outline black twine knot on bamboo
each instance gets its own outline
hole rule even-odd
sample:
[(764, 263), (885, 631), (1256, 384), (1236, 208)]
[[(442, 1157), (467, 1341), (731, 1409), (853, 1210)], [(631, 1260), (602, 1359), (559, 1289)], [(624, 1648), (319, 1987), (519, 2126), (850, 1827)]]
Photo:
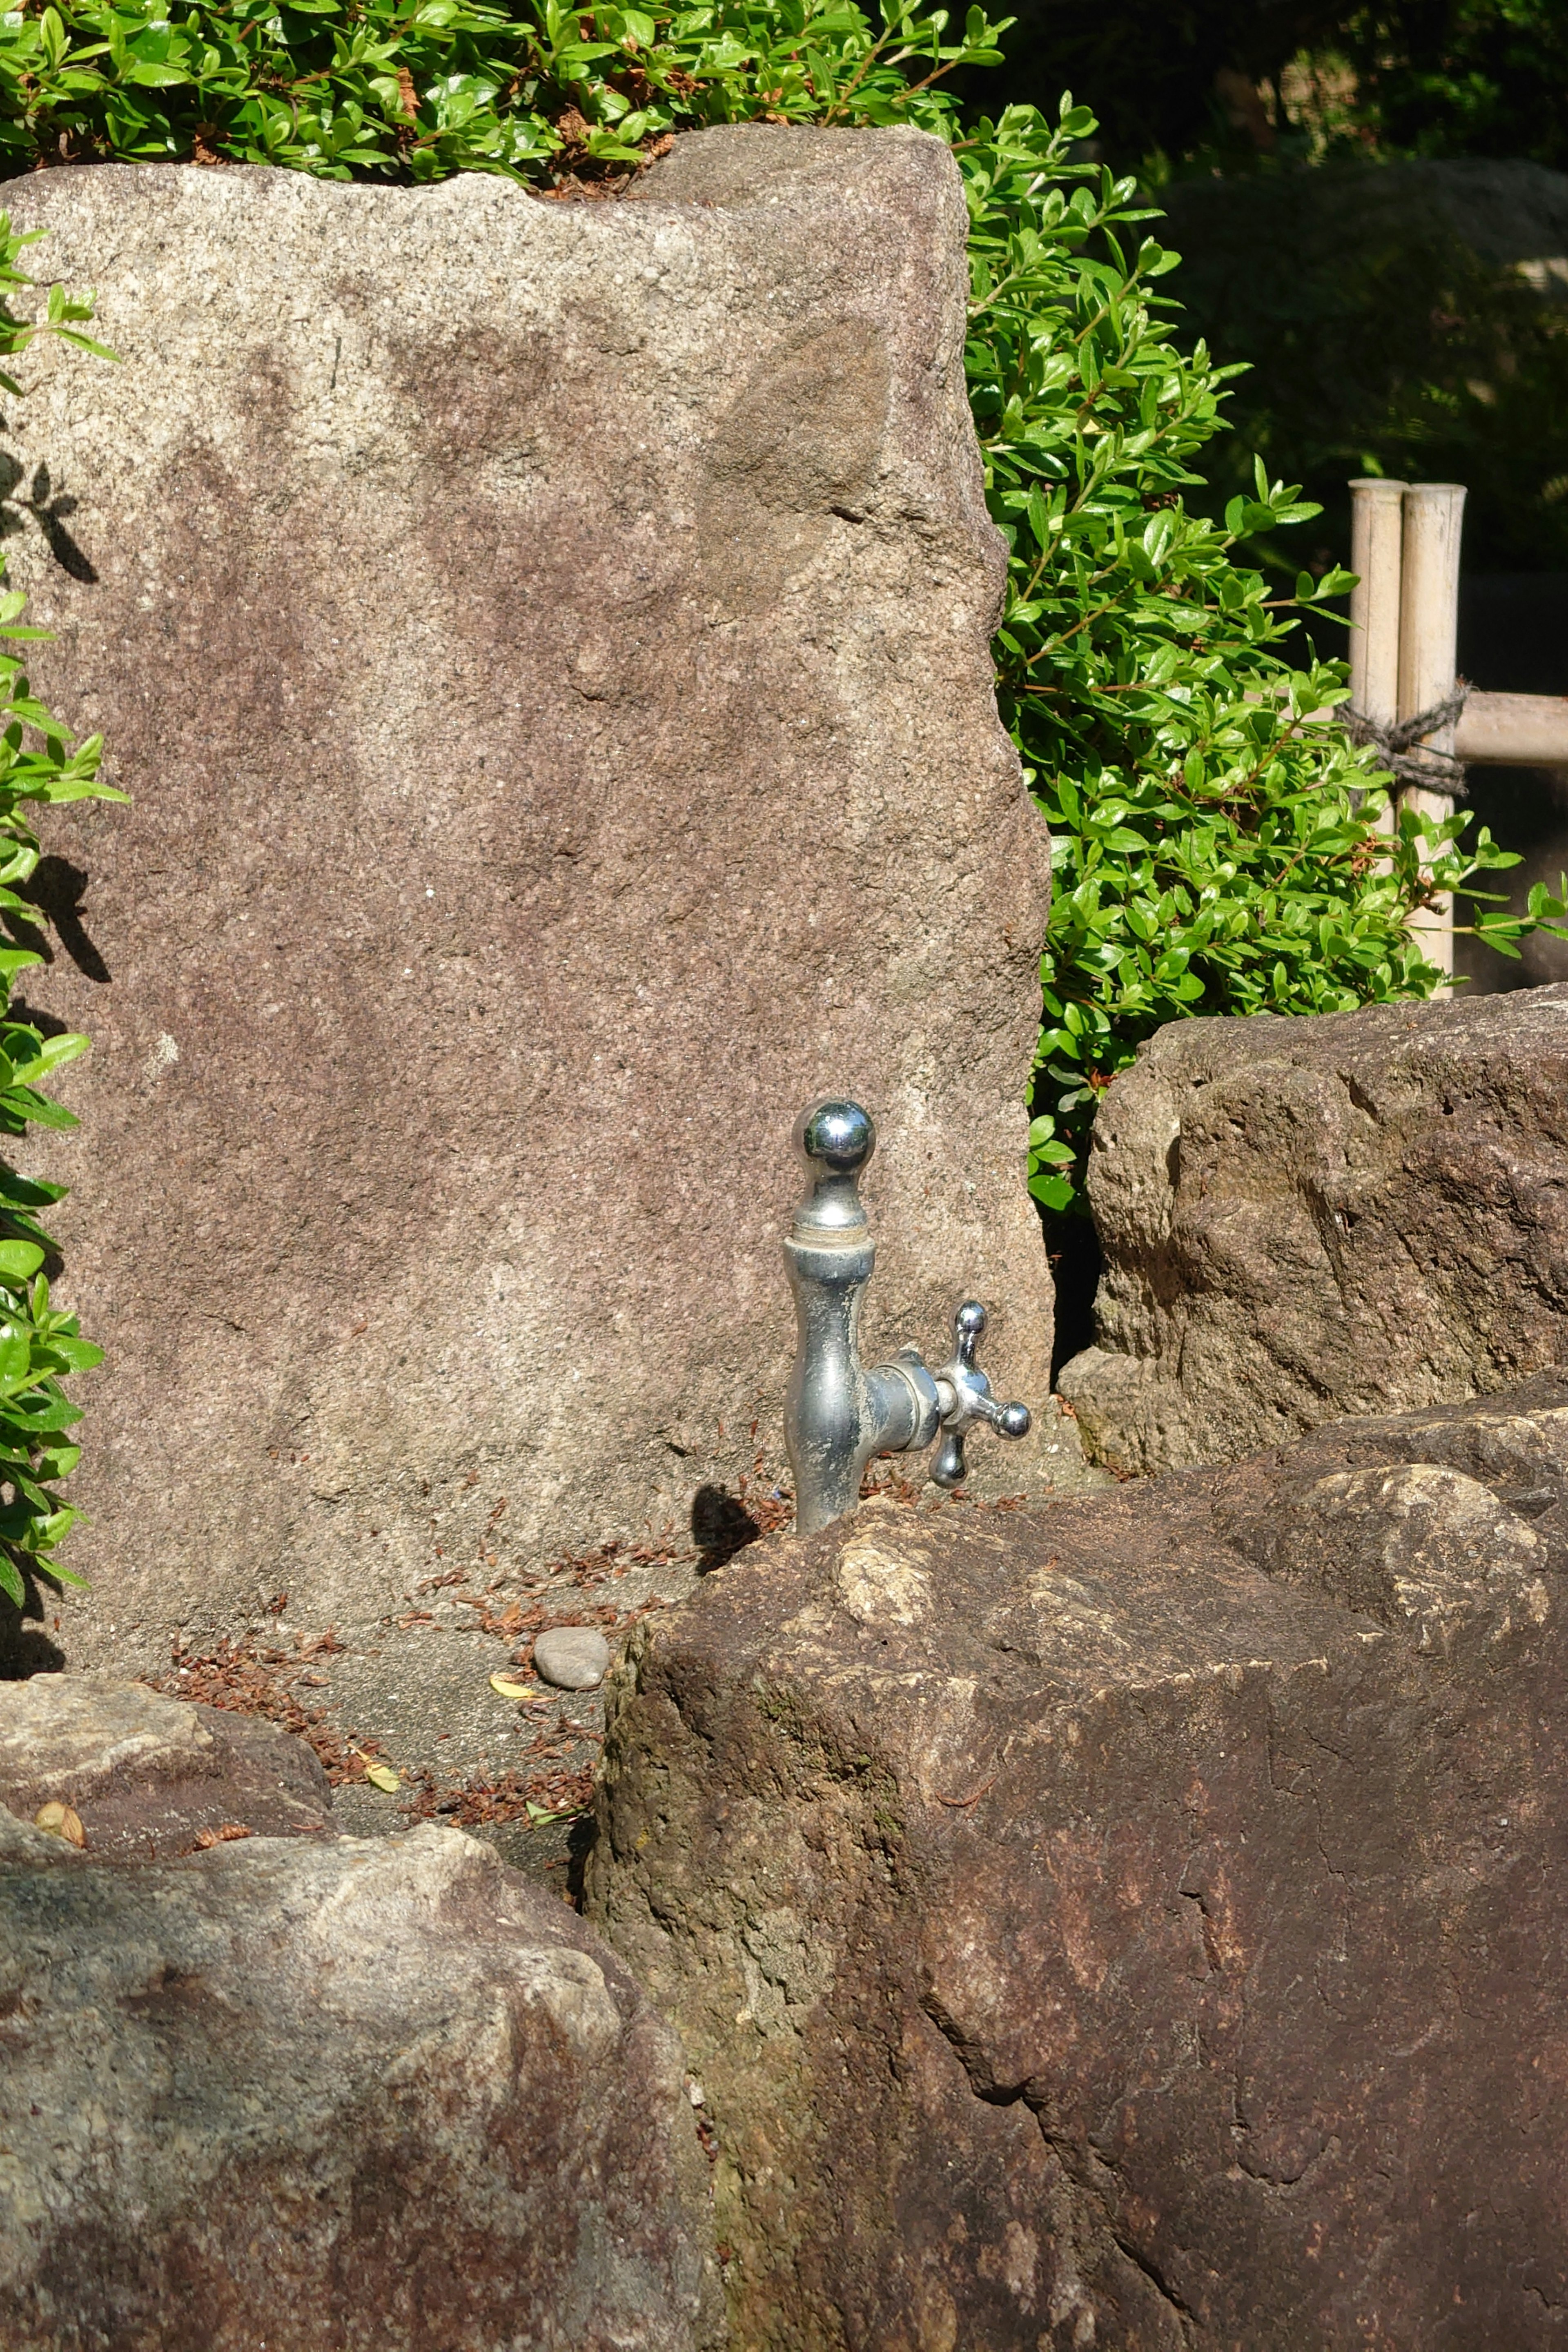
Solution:
[(1458, 722), (1471, 691), (1468, 682), (1459, 678), (1447, 699), (1405, 720), (1383, 728), (1353, 709), (1346, 713), (1346, 729), (1352, 745), (1374, 747), (1382, 763), (1400, 781), (1458, 802), (1465, 796), (1467, 766), (1455, 756), (1421, 744), (1421, 738)]

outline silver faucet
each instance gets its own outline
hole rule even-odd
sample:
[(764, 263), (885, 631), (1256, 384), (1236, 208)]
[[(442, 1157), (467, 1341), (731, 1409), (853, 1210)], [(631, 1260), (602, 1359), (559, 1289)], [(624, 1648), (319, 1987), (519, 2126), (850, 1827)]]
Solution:
[(1021, 1402), (997, 1403), (974, 1356), (988, 1318), (979, 1301), (963, 1302), (954, 1316), (954, 1353), (934, 1374), (913, 1348), (901, 1348), (890, 1362), (865, 1370), (859, 1360), (858, 1338), (861, 1304), (874, 1267), (875, 1248), (857, 1181), (875, 1149), (875, 1125), (867, 1111), (852, 1101), (829, 1097), (806, 1107), (794, 1134), (811, 1172), (811, 1185), (783, 1246), (797, 1314), (797, 1350), (786, 1401), (785, 1444), (794, 1474), (797, 1533), (811, 1533), (856, 1507), (865, 1467), (874, 1456), (922, 1450), (941, 1434), (929, 1475), (950, 1490), (965, 1476), (963, 1441), (968, 1429), (983, 1422), (1004, 1438), (1021, 1439), (1032, 1425), (1028, 1408)]

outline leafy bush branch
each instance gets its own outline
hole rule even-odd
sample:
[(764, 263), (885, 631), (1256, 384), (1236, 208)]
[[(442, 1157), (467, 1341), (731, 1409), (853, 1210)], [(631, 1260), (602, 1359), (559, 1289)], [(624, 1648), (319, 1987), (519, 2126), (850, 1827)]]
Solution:
[[(44, 1263), (53, 1244), (37, 1219), (67, 1189), (0, 1163), (0, 1591), (21, 1604), (28, 1570), (42, 1570), (58, 1580), (80, 1584), (52, 1555), (79, 1515), (53, 1490), (76, 1465), (81, 1451), (65, 1434), (82, 1415), (61, 1386), (63, 1377), (100, 1362), (101, 1350), (80, 1337), (77, 1317), (52, 1308)], [(88, 798), (125, 799), (98, 779), (101, 740), (96, 735), (74, 745), (48, 709), (32, 695), (20, 652), (0, 651), (0, 913), (27, 923), (37, 912), (24, 892), (39, 862), (40, 845), (25, 814), (29, 806), (54, 806)], [(28, 1022), (9, 1014), (16, 974), (44, 961), (30, 949), (0, 945), (0, 1134), (19, 1138), (29, 1126), (72, 1129), (76, 1117), (44, 1091), (43, 1081), (89, 1046), (82, 1034), (45, 1036)], [(42, 319), (17, 317), (11, 298), (37, 289), (17, 264), (36, 235), (13, 232), (8, 216), (0, 213), (0, 362), (18, 357), (40, 332), (110, 358), (79, 327), (91, 314), (91, 302), (72, 300), (58, 284), (48, 289)], [(14, 647), (47, 635), (21, 623), (26, 598), (0, 592), (0, 639)], [(15, 395), (21, 388), (2, 364), (0, 384)]]
[(300, 168), (324, 176), (437, 180), (460, 170), (487, 170), (533, 182), (600, 175), (644, 163), (677, 129), (742, 120), (844, 122), (914, 121), (938, 130), (930, 95), (956, 67), (999, 63), (1000, 55), (977, 9), (962, 41), (946, 39), (947, 15), (896, 5), (879, 33), (858, 8), (826, 0), (731, 0), (674, 11), (603, 5), (589, 11), (539, 0), (510, 9), (458, 0), (205, 0), (183, 8), (72, 0), (0, 23), (0, 168), (94, 159), (233, 161)]

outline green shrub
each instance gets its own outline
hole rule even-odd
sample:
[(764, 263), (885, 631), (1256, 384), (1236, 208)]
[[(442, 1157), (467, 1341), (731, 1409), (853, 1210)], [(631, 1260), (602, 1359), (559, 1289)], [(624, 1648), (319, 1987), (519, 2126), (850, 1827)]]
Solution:
[[(967, 370), (994, 512), (1010, 544), (1008, 606), (996, 647), (1001, 704), (1058, 844), (1058, 890), (1043, 961), (1045, 1012), (1032, 1134), (1032, 1190), (1049, 1211), (1079, 1206), (1078, 1174), (1098, 1093), (1162, 1023), (1196, 1013), (1314, 1013), (1431, 992), (1440, 976), (1411, 943), (1407, 919), (1435, 893), (1507, 860), (1456, 816), (1422, 836), (1405, 814), (1391, 846), (1376, 827), (1386, 803), (1375, 768), (1323, 714), (1345, 696), (1343, 667), (1290, 667), (1284, 645), (1297, 612), (1343, 593), (1347, 575), (1300, 576), (1294, 596), (1274, 594), (1236, 549), (1319, 511), (1258, 471), (1254, 495), (1233, 499), (1223, 530), (1185, 511), (1196, 457), (1219, 429), (1224, 370), (1175, 348), (1173, 304), (1156, 290), (1176, 261), (1142, 230), (1132, 183), (1072, 159), (1095, 125), (1067, 100), (1055, 126), (1026, 106), (965, 127), (943, 83), (998, 59), (1001, 25), (971, 8), (963, 34), (897, 0), (879, 27), (846, 0), (726, 0), (670, 12), (531, 0), (507, 12), (461, 0), (240, 0), (176, 10), (83, 0), (0, 25), (0, 139), (16, 169), (56, 157), (229, 158), (291, 165), (328, 176), (431, 180), (460, 169), (489, 170), (559, 190), (626, 176), (684, 126), (749, 120), (919, 125), (951, 141), (969, 193), (973, 281)], [(1506, 950), (1522, 925), (1493, 911), (1479, 923)], [(1532, 919), (1563, 912), (1537, 892)]]
[[(76, 1317), (52, 1309), (43, 1265), (51, 1244), (37, 1213), (65, 1194), (63, 1185), (23, 1175), (0, 1162), (0, 1590), (20, 1605), (30, 1569), (74, 1584), (82, 1581), (52, 1559), (55, 1548), (79, 1516), (52, 1490), (75, 1466), (80, 1453), (65, 1433), (82, 1415), (61, 1388), (61, 1377), (101, 1361), (101, 1350), (80, 1338)], [(72, 747), (52, 714), (32, 696), (21, 656), (0, 652), (0, 913), (25, 924), (37, 914), (24, 889), (38, 865), (40, 846), (23, 813), (29, 804), (51, 806), (90, 797), (124, 800), (97, 779), (101, 740), (95, 736)], [(46, 1037), (26, 1020), (9, 1017), (10, 994), (16, 973), (43, 961), (40, 954), (7, 942), (0, 947), (0, 1133), (17, 1138), (31, 1125), (67, 1129), (78, 1124), (72, 1114), (41, 1090), (41, 1080), (88, 1049), (89, 1038), (74, 1033)], [(91, 317), (91, 302), (72, 302), (58, 285), (50, 288), (43, 318), (36, 323), (16, 317), (9, 299), (34, 284), (18, 268), (20, 254), (35, 236), (13, 233), (7, 215), (0, 213), (0, 356), (18, 356), (40, 331), (107, 357), (74, 323)], [(24, 596), (0, 593), (0, 637), (18, 645), (47, 634), (20, 625)], [(16, 395), (19, 383), (0, 366), (0, 386)]]
[[(1231, 499), (1222, 528), (1185, 510), (1197, 459), (1218, 429), (1224, 378), (1201, 344), (1186, 358), (1173, 342), (1174, 308), (1155, 291), (1176, 260), (1147, 236), (1131, 181), (1068, 163), (1064, 150), (1093, 124), (1069, 109), (1048, 141), (1037, 114), (1011, 109), (968, 150), (973, 294), (968, 361), (971, 397), (988, 466), (992, 509), (1010, 539), (1008, 604), (996, 645), (1000, 701), (1057, 842), (1057, 886), (1043, 968), (1046, 1013), (1037, 1087), (1032, 1190), (1049, 1211), (1080, 1207), (1079, 1179), (1097, 1095), (1163, 1023), (1194, 1013), (1317, 1013), (1431, 992), (1442, 977), (1410, 938), (1409, 916), (1469, 875), (1516, 863), (1481, 833), (1465, 848), (1463, 811), (1423, 830), (1408, 811), (1388, 838), (1386, 778), (1325, 714), (1347, 697), (1343, 664), (1289, 667), (1287, 641), (1301, 614), (1344, 593), (1350, 574), (1297, 575), (1293, 593), (1279, 594), (1236, 551), (1320, 511), (1256, 467), (1252, 494)], [(1522, 922), (1471, 887), (1479, 932), (1509, 953), (1525, 928), (1562, 917), (1564, 905), (1538, 887)]]
[(226, 159), (303, 169), (323, 176), (426, 181), (477, 168), (531, 181), (600, 177), (643, 163), (675, 129), (742, 120), (914, 122), (940, 131), (952, 115), (930, 78), (1001, 57), (977, 8), (961, 42), (947, 41), (945, 13), (922, 18), (910, 7), (877, 37), (858, 9), (824, 0), (647, 10), (630, 5), (578, 10), (547, 0), (508, 9), (460, 0), (205, 0), (184, 8), (81, 0), (0, 23), (0, 166), (20, 171), (43, 161)]

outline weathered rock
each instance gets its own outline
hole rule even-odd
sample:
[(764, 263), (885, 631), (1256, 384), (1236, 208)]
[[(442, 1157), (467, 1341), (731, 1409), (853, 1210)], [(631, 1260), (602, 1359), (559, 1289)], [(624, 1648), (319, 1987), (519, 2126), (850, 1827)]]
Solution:
[(1465, 1003), (1387, 1006), (1320, 1019), (1197, 1020), (1163, 1028), (1104, 1096), (1096, 1123), (1089, 1189), (1106, 1261), (1096, 1305), (1098, 1346), (1074, 1358), (1059, 1376), (1092, 1455), (1119, 1468), (1154, 1470), (1233, 1456), (1344, 1414), (1403, 1410), (1491, 1392), (1568, 1357), (1568, 985)]
[(570, 1690), (585, 1690), (598, 1686), (610, 1664), (611, 1654), (604, 1636), (593, 1628), (564, 1627), (552, 1629), (540, 1635), (533, 1645), (533, 1664), (542, 1679), (553, 1686)]
[(806, 1542), (777, 1538), (740, 1556), (679, 1613), (640, 1628), (616, 1699), (590, 1908), (681, 2032), (719, 2136), (718, 2230), (729, 2260), (733, 2340), (759, 2352), (1475, 2352), (1557, 2345), (1568, 2287), (1567, 2166), (1556, 2088), (1568, 2070), (1568, 1954), (1561, 1927), (1568, 1840), (1568, 1709), (1562, 1628), (1568, 1547), (1568, 1376), (1485, 1403), (1340, 1424), (1252, 1461), (1016, 1514), (918, 1513), (878, 1504)]
[(396, 1841), (245, 1842), (173, 1864), (106, 1868), (0, 1816), (0, 2056), (7, 2126), (0, 2185), (0, 2340), (22, 2352), (493, 2352), (501, 2346), (562, 2352), (689, 2352), (712, 2344), (707, 2179), (677, 2043), (618, 1962), (562, 1903), (530, 1888), (468, 1838), (430, 1828)]
[(152, 1861), (190, 1851), (202, 1832), (237, 1829), (269, 1837), (325, 1832), (331, 1829), (331, 1796), (323, 1769), (309, 1747), (272, 1722), (160, 1696), (137, 1684), (102, 1676), (58, 1674), (0, 1685), (0, 1805), (28, 1821), (48, 1801), (67, 1801), (83, 1821), (89, 1851), (97, 1858)]
[(77, 726), (101, 726), (134, 807), (62, 814), (40, 887), (54, 963), (27, 992), (97, 1043), (63, 1087), (84, 1126), (43, 1156), (76, 1190), (61, 1218), (68, 1294), (110, 1353), (91, 1386), (80, 1496), (95, 1522), (74, 1553), (96, 1597), (65, 1622), (72, 1659), (163, 1664), (167, 1621), (227, 1626), (278, 1588), (306, 1628), (373, 1626), (421, 1574), (508, 1546), (523, 1559), (682, 1517), (703, 1481), (731, 1480), (775, 1433), (793, 1330), (778, 1239), (799, 1184), (787, 1138), (801, 1102), (828, 1086), (863, 1094), (882, 1126), (869, 1188), (882, 1244), (870, 1337), (939, 1347), (966, 1290), (993, 1303), (996, 1376), (1036, 1400), (1047, 1389), (1048, 1276), (1023, 1175), (1025, 1082), (1035, 1033), (1047, 849), (994, 709), (988, 638), (1003, 573), (965, 399), (963, 205), (948, 151), (924, 135), (752, 128), (683, 139), (630, 203), (563, 206), (478, 173), (419, 191), (333, 184), (287, 172), (112, 166), (16, 184), (14, 218), (48, 232), (47, 268), (98, 288), (100, 331), (123, 364), (40, 353), (10, 425), (47, 535), (13, 502), (12, 572), (58, 640), (37, 653), (37, 684)]

